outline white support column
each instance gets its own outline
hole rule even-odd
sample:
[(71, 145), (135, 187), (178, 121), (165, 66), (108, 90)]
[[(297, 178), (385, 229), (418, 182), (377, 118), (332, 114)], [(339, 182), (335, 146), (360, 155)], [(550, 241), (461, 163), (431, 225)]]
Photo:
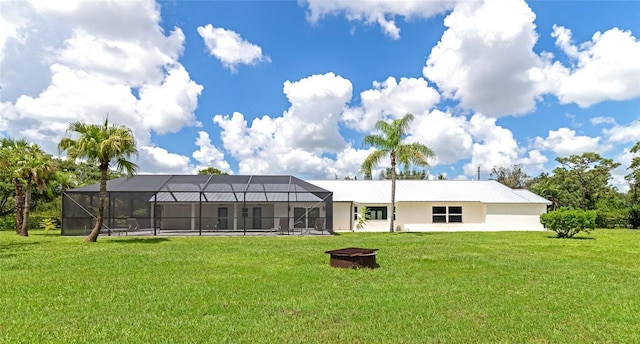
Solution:
[(193, 203), (192, 205), (191, 203), (191, 227), (190, 225), (191, 230), (196, 230), (195, 225), (197, 204)]
[(237, 203), (234, 203), (233, 206), (233, 210), (232, 214), (233, 220), (233, 229), (236, 230), (237, 230)]

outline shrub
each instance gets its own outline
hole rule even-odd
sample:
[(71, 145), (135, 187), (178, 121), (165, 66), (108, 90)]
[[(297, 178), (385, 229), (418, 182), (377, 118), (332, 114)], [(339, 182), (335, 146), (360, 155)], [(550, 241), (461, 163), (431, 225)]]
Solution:
[(598, 208), (596, 211), (596, 226), (599, 228), (625, 228), (629, 227), (630, 219), (629, 209), (614, 209), (616, 210)]
[(16, 227), (16, 222), (15, 215), (11, 214), (10, 215), (2, 216), (0, 218), (0, 231), (3, 230), (11, 230), (15, 231)]
[(357, 218), (355, 224), (355, 229), (358, 230), (363, 230), (367, 223), (370, 218), (369, 211), (366, 206), (362, 206), (357, 214)]
[(49, 231), (49, 230), (53, 230), (57, 229), (56, 221), (54, 219), (50, 218), (45, 218), (41, 220), (39, 224), (40, 226), (40, 228), (44, 230), (47, 235)]
[(640, 228), (640, 205), (636, 204), (635, 204), (630, 208), (629, 213), (629, 221), (630, 227), (636, 229)]
[(592, 210), (590, 211), (586, 211), (578, 209), (572, 209), (562, 208), (558, 210), (540, 215), (541, 222), (547, 229), (555, 232), (559, 238), (570, 238), (580, 232), (586, 232), (588, 233), (595, 228), (596, 212)]

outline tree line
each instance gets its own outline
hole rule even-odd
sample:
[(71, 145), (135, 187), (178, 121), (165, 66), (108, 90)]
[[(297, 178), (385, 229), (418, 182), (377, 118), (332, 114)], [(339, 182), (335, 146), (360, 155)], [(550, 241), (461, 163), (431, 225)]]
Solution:
[(613, 170), (622, 165), (610, 159), (604, 158), (597, 153), (591, 152), (586, 152), (582, 154), (555, 158), (559, 165), (550, 173), (544, 172), (535, 177), (528, 176), (523, 170), (522, 165), (516, 165), (508, 167), (493, 167), (491, 177), (512, 188), (527, 189), (547, 199), (552, 203), (548, 210), (557, 210), (561, 208), (588, 210), (596, 210), (596, 225), (601, 228), (623, 227), (640, 228), (640, 140), (629, 150), (636, 155), (627, 169), (629, 173), (624, 177), (629, 189), (623, 193), (611, 184)]
[[(63, 160), (46, 153), (37, 145), (22, 139), (0, 138), (0, 229), (15, 228), (17, 235), (28, 236), (28, 229), (38, 225), (29, 221), (31, 212), (37, 212), (38, 216), (60, 220), (61, 208), (61, 195), (64, 190), (100, 182), (100, 194), (98, 211), (93, 228), (86, 241), (96, 241), (102, 227), (107, 180), (136, 173), (138, 166), (129, 159), (138, 152), (132, 131), (124, 125), (109, 124), (108, 119), (101, 124), (91, 124), (76, 122), (69, 124), (66, 137), (57, 145), (61, 153), (66, 153), (68, 159)], [(592, 152), (556, 158), (559, 165), (550, 173), (545, 172), (535, 177), (528, 176), (521, 165), (493, 167), (490, 177), (512, 188), (527, 189), (551, 201), (550, 211), (562, 208), (589, 210), (596, 210), (598, 227), (640, 227), (640, 140), (630, 150), (635, 156), (628, 168), (630, 172), (625, 178), (629, 186), (628, 192), (621, 192), (610, 184), (613, 170), (622, 165)], [(388, 159), (392, 166), (380, 172), (378, 179), (392, 179), (391, 204), (395, 202), (395, 179), (424, 179), (428, 176), (426, 170), (409, 170), (413, 166), (424, 167), (429, 165), (428, 160), (435, 157), (434, 151), (419, 143), (402, 143), (415, 116), (408, 114), (391, 122), (382, 121), (376, 122), (375, 133), (365, 136), (363, 144), (377, 149), (363, 161), (360, 171), (366, 179), (372, 179), (372, 169)], [(217, 169), (211, 167), (199, 171), (200, 174), (226, 174)], [(437, 179), (446, 179), (445, 175), (439, 175)], [(393, 221), (390, 221), (390, 231), (393, 231)]]

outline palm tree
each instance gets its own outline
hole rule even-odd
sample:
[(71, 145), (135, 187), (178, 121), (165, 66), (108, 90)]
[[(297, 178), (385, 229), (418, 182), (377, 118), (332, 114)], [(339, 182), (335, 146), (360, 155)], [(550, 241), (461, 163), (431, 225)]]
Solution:
[(28, 236), (28, 222), (30, 211), (31, 196), (33, 183), (35, 184), (38, 191), (41, 192), (45, 190), (47, 181), (54, 173), (54, 167), (51, 155), (45, 153), (38, 145), (35, 144), (30, 146), (26, 153), (19, 162), (19, 169), (21, 177), (25, 184), (24, 201), (24, 205), (22, 209), (22, 218), (19, 235), (24, 236)]
[(404, 165), (405, 169), (408, 169), (410, 165), (423, 166), (428, 166), (428, 159), (433, 158), (435, 155), (431, 149), (420, 143), (402, 143), (403, 138), (407, 135), (411, 123), (414, 119), (413, 114), (407, 114), (403, 117), (392, 121), (391, 123), (381, 120), (376, 123), (375, 128), (378, 134), (371, 134), (364, 137), (363, 142), (365, 146), (377, 148), (377, 150), (370, 154), (363, 162), (360, 171), (366, 175), (371, 175), (371, 171), (375, 166), (379, 165), (382, 160), (389, 156), (391, 165), (391, 179), (392, 183), (391, 196), (392, 211), (390, 223), (390, 232), (394, 232), (395, 208), (396, 168), (397, 165)]
[(139, 167), (128, 159), (138, 153), (133, 133), (128, 127), (121, 125), (109, 125), (107, 118), (103, 125), (74, 122), (69, 124), (67, 133), (77, 133), (78, 137), (74, 139), (65, 136), (57, 146), (61, 152), (66, 151), (69, 158), (74, 159), (84, 159), (91, 164), (98, 164), (101, 174), (98, 212), (95, 225), (85, 241), (90, 242), (96, 242), (103, 224), (104, 212), (104, 205), (106, 197), (106, 185), (109, 168), (111, 163), (115, 164), (116, 169), (121, 172), (126, 172), (129, 176), (133, 176)]
[(19, 166), (19, 162), (29, 149), (29, 144), (25, 139), (2, 138), (0, 141), (0, 169), (6, 173), (6, 178), (12, 182), (14, 186), (14, 204), (16, 224), (15, 231), (19, 235), (22, 227), (24, 200), (24, 181)]

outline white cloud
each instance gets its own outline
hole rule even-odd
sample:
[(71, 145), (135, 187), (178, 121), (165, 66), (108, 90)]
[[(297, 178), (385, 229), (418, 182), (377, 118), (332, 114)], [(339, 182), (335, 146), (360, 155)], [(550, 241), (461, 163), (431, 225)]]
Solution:
[(214, 146), (212, 145), (208, 132), (200, 131), (195, 143), (200, 148), (196, 151), (191, 156), (199, 162), (198, 170), (210, 167), (216, 168), (224, 172), (230, 173), (231, 171), (229, 164), (224, 160), (224, 154)]
[(26, 38), (23, 29), (27, 24), (23, 17), (20, 13), (23, 8), (19, 3), (13, 1), (1, 0), (0, 4), (2, 4), (2, 15), (0, 15), (0, 62), (4, 61), (5, 49), (5, 45), (8, 41), (13, 40), (17, 41), (17, 43), (23, 44)]
[(393, 39), (398, 39), (400, 36), (400, 31), (395, 22), (395, 16), (401, 16), (407, 19), (418, 18), (428, 18), (440, 13), (444, 12), (453, 6), (454, 1), (386, 1), (382, 0), (364, 1), (338, 0), (304, 0), (300, 3), (307, 5), (307, 18), (311, 23), (316, 23), (325, 16), (330, 15), (338, 15), (343, 13), (349, 21), (363, 21), (368, 25), (378, 24), (386, 35)]
[(462, 116), (455, 116), (438, 110), (434, 110), (427, 115), (417, 117), (412, 127), (411, 136), (407, 138), (407, 142), (419, 142), (424, 144), (435, 152), (436, 156), (435, 161), (431, 162), (433, 166), (444, 164), (451, 164), (463, 159), (469, 158), (472, 154), (473, 138), (468, 129), (468, 123), (466, 117)]
[(192, 174), (195, 172), (193, 167), (190, 163), (189, 157), (169, 152), (165, 149), (160, 147), (146, 146), (142, 146), (138, 148), (139, 152), (137, 163), (140, 168), (140, 173), (161, 174)]
[(571, 65), (567, 67), (556, 61), (551, 53), (543, 52), (538, 55), (532, 50), (538, 39), (534, 22), (535, 15), (523, 0), (510, 1), (487, 0), (458, 2), (450, 15), (446, 17), (444, 23), (447, 28), (440, 41), (432, 50), (423, 69), (423, 75), (436, 83), (443, 96), (459, 101), (461, 107), (493, 117), (508, 115), (525, 114), (535, 109), (537, 101), (545, 94), (555, 94), (562, 103), (575, 103), (582, 108), (607, 100), (628, 100), (640, 96), (640, 41), (629, 32), (614, 28), (602, 33), (596, 31), (591, 40), (578, 45), (572, 41), (571, 29), (554, 25), (552, 35), (556, 40), (556, 46), (569, 57)]
[(600, 143), (600, 138), (596, 138), (585, 136), (577, 136), (575, 131), (568, 128), (560, 128), (557, 130), (550, 130), (547, 138), (536, 137), (533, 144), (534, 148), (545, 151), (552, 151), (557, 155), (563, 157), (571, 155), (579, 155), (585, 152), (601, 152), (605, 151), (610, 147), (604, 146)]
[(609, 129), (604, 129), (603, 132), (607, 138), (609, 142), (616, 143), (627, 143), (629, 142), (633, 144), (640, 141), (640, 120), (636, 120), (628, 125), (616, 125)]
[[(243, 115), (237, 112), (230, 116), (215, 115), (213, 121), (221, 127), (221, 138), (225, 148), (239, 163), (238, 173), (243, 174), (291, 174), (316, 178), (326, 178), (333, 173), (338, 173), (338, 169), (332, 167), (335, 161), (323, 156), (323, 152), (319, 151), (313, 152), (292, 145), (285, 134), (279, 128), (285, 121), (284, 117), (271, 118), (267, 116), (254, 119), (249, 127)], [(341, 174), (352, 171), (340, 171)]]
[(440, 101), (440, 97), (437, 91), (428, 85), (427, 81), (422, 78), (401, 78), (399, 84), (394, 77), (390, 77), (382, 82), (373, 81), (373, 89), (366, 90), (360, 93), (361, 105), (347, 109), (342, 115), (341, 120), (349, 127), (359, 131), (370, 131), (378, 120), (384, 119), (389, 117), (394, 118), (399, 118), (408, 113), (416, 115), (426, 113), (436, 105)]
[(0, 133), (1, 133), (8, 130), (9, 122), (9, 118), (16, 116), (13, 104), (6, 102), (0, 102)]
[(571, 40), (571, 31), (561, 26), (554, 26), (552, 36), (556, 38), (556, 45), (576, 63), (571, 66), (567, 76), (562, 79), (557, 92), (558, 97), (562, 103), (575, 103), (581, 107), (587, 107), (605, 100), (628, 100), (640, 96), (640, 45), (640, 41), (632, 35), (631, 31), (623, 31), (617, 28), (611, 29), (603, 33), (597, 32), (593, 35), (592, 39), (577, 46)]
[(519, 159), (517, 163), (523, 165), (523, 169), (528, 175), (533, 176), (544, 170), (545, 170), (544, 164), (545, 164), (550, 160), (546, 156), (542, 155), (539, 150), (534, 149), (528, 152), (526, 157)]
[(239, 174), (286, 174), (303, 175), (324, 178), (328, 175), (328, 168), (332, 163), (330, 159), (324, 158), (317, 154), (297, 148), (288, 142), (282, 132), (279, 131), (279, 124), (283, 121), (283, 117), (272, 119), (267, 116), (255, 119), (249, 127), (242, 114), (236, 112), (231, 116), (216, 115), (213, 120), (222, 128), (221, 137), (224, 147), (239, 163)]
[(279, 123), (278, 131), (288, 146), (294, 147), (319, 154), (323, 152), (336, 152), (346, 145), (339, 131), (338, 123), (341, 115), (352, 95), (352, 85), (350, 81), (332, 73), (328, 73), (321, 75), (313, 75), (294, 82), (286, 81), (283, 88), (284, 93), (291, 104), (290, 108), (283, 114), (283, 118)]
[(76, 2), (44, 1), (23, 2), (19, 1), (3, 2), (3, 13), (8, 3), (16, 23), (24, 23), (15, 32), (22, 39), (10, 38), (2, 49), (4, 58), (0, 79), (3, 94), (2, 127), (8, 136), (27, 137), (53, 153), (69, 122), (78, 120), (90, 123), (101, 123), (107, 115), (110, 122), (123, 124), (132, 128), (140, 146), (150, 145), (151, 130), (160, 133), (179, 131), (183, 126), (198, 126), (194, 113), (202, 87), (194, 82), (178, 60), (183, 52), (185, 36), (178, 27), (166, 35), (160, 25), (160, 10), (154, 0), (138, 1), (80, 1)]
[(558, 65), (550, 63), (549, 56), (540, 57), (533, 52), (533, 48), (538, 38), (534, 25), (535, 15), (523, 0), (507, 1), (488, 0), (483, 2), (477, 1), (466, 1), (458, 2), (453, 12), (445, 18), (444, 24), (447, 28), (440, 41), (432, 50), (423, 69), (424, 76), (436, 83), (443, 95), (458, 101), (462, 107), (482, 113), (486, 116), (495, 117), (511, 114), (524, 114), (535, 109), (536, 99), (542, 94), (551, 90), (563, 69)]
[(473, 144), (471, 161), (463, 166), (464, 171), (466, 176), (476, 176), (478, 166), (483, 171), (489, 170), (495, 166), (511, 166), (518, 163), (518, 157), (521, 150), (513, 136), (512, 131), (496, 125), (494, 118), (488, 118), (479, 114), (475, 114), (469, 121), (469, 132), (474, 138), (475, 143)]
[(248, 123), (243, 114), (237, 112), (230, 115), (217, 115), (212, 119), (221, 129), (221, 138), (225, 150), (239, 162), (239, 173), (244, 174), (268, 173), (273, 174), (292, 174), (314, 178), (326, 178), (338, 175), (342, 176), (357, 172), (356, 166), (361, 160), (351, 161), (344, 160), (364, 155), (361, 151), (353, 148), (345, 142), (339, 131), (338, 122), (341, 114), (351, 97), (352, 89), (350, 81), (331, 73), (320, 75), (313, 75), (294, 82), (286, 81), (283, 86), (283, 91), (292, 106), (279, 117), (262, 116)]
[[(437, 110), (427, 112), (439, 99), (438, 95), (429, 87), (424, 79), (402, 78), (399, 83), (393, 78), (374, 84), (374, 88), (361, 93), (362, 107), (344, 109), (351, 96), (351, 83), (333, 73), (314, 75), (295, 82), (285, 82), (283, 89), (292, 106), (280, 117), (263, 116), (248, 123), (242, 114), (236, 113), (230, 116), (216, 115), (213, 121), (222, 128), (221, 136), (224, 147), (239, 162), (239, 173), (289, 173), (326, 178), (352, 176), (358, 172), (361, 163), (371, 150), (356, 149), (344, 142), (337, 127), (338, 115), (342, 112), (342, 121), (354, 126), (360, 122), (369, 122), (360, 129), (370, 128), (375, 121), (388, 116), (399, 117), (408, 112), (416, 113), (416, 119), (407, 142), (423, 142), (435, 151), (436, 158), (431, 165), (451, 164), (468, 158), (472, 160), (464, 170), (467, 175), (475, 176), (475, 169), (478, 163), (489, 168), (495, 165), (508, 166), (517, 163), (531, 164), (535, 170), (547, 161), (537, 150), (522, 158), (525, 149), (519, 147), (510, 131), (495, 124), (495, 120), (478, 114), (469, 121), (463, 116), (456, 116)], [(361, 117), (352, 117), (356, 109)]]
[[(116, 123), (136, 124), (139, 120), (136, 111), (136, 100), (128, 86), (124, 84), (112, 84), (97, 76), (81, 70), (76, 70), (60, 64), (52, 64), (51, 69), (52, 76), (51, 85), (37, 97), (21, 96), (15, 103), (16, 116), (11, 119), (10, 136), (23, 136), (45, 146), (47, 138), (57, 142), (64, 133), (68, 123), (75, 121), (82, 121), (96, 123), (101, 122), (107, 114), (111, 122)], [(140, 125), (133, 125), (134, 133), (144, 142), (145, 140)]]
[(590, 119), (590, 123), (595, 126), (596, 125), (609, 124), (613, 125), (617, 124), (615, 119), (612, 117), (598, 116)]
[[(399, 117), (407, 112), (415, 112), (416, 120), (407, 141), (424, 143), (437, 154), (432, 166), (455, 163), (461, 160), (472, 158), (465, 168), (465, 175), (475, 177), (478, 163), (488, 170), (495, 165), (508, 166), (518, 163), (532, 165), (531, 170), (538, 171), (547, 159), (538, 150), (525, 155), (526, 151), (518, 145), (510, 131), (497, 125), (495, 119), (476, 114), (469, 120), (463, 116), (456, 116), (437, 110), (427, 111), (439, 98), (423, 79), (402, 78), (398, 84), (393, 77), (374, 85), (374, 89), (362, 92), (362, 107), (345, 109), (345, 105), (351, 98), (351, 82), (333, 74), (315, 75), (293, 82), (285, 82), (283, 89), (292, 106), (280, 117), (262, 116), (249, 123), (240, 112), (230, 115), (217, 115), (212, 119), (221, 129), (221, 137), (225, 150), (239, 162), (239, 174), (271, 173), (288, 173), (314, 178), (341, 178), (357, 174), (361, 163), (371, 150), (355, 149), (352, 143), (344, 143), (337, 126), (339, 118), (349, 118), (349, 112), (359, 108), (362, 121), (374, 121), (389, 114)], [(364, 113), (371, 117), (365, 119)], [(316, 122), (320, 125), (308, 125)]]
[(83, 30), (79, 29), (74, 32), (73, 36), (65, 41), (64, 48), (59, 51), (57, 58), (59, 63), (100, 76), (105, 79), (115, 82), (124, 82), (130, 86), (137, 87), (149, 82), (158, 83), (164, 78), (163, 67), (172, 64), (177, 61), (178, 56), (182, 51), (182, 44), (185, 38), (181, 30), (176, 28), (165, 40), (170, 49), (162, 50), (155, 46), (156, 42), (151, 42), (147, 44), (131, 40), (124, 40), (119, 37), (111, 39), (103, 35), (96, 35), (90, 34)]
[(201, 26), (196, 29), (203, 39), (208, 49), (210, 54), (214, 56), (221, 61), (224, 66), (235, 72), (237, 64), (244, 64), (253, 65), (263, 61), (267, 62), (271, 62), (270, 58), (262, 54), (262, 48), (245, 40), (236, 32), (222, 28), (213, 27), (210, 23), (205, 26)]
[(553, 33), (550, 35), (556, 39), (556, 44), (568, 57), (575, 58), (579, 58), (578, 48), (572, 40), (572, 35), (571, 30), (561, 26), (553, 25)]
[(28, 1), (36, 12), (39, 19), (51, 18), (71, 28), (80, 28), (88, 34), (101, 36), (107, 39), (122, 39), (127, 38), (132, 41), (137, 41), (144, 45), (154, 42), (164, 49), (169, 48), (160, 42), (165, 40), (162, 28), (157, 24), (161, 21), (159, 5), (153, 0), (125, 1), (71, 1), (67, 0), (57, 1), (40, 0), (36, 1)]
[(148, 83), (141, 87), (139, 91), (139, 112), (145, 127), (153, 130), (159, 133), (174, 132), (178, 131), (184, 126), (201, 126), (200, 122), (197, 121), (194, 112), (197, 107), (197, 100), (203, 88), (190, 79), (189, 75), (182, 65), (178, 65), (169, 69), (164, 79), (161, 84)]
[(502, 166), (507, 167), (517, 164), (525, 164), (525, 170), (530, 173), (539, 172), (548, 159), (536, 150), (528, 151), (520, 146), (509, 129), (496, 125), (496, 119), (477, 114), (468, 119), (464, 116), (457, 116), (434, 109), (431, 113), (417, 117), (407, 142), (420, 142), (426, 145), (434, 151), (436, 157), (431, 166), (455, 164), (460, 161), (469, 160), (463, 167), (464, 175), (455, 178), (477, 178), (477, 168), (480, 167), (483, 173), (495, 166)]
[(55, 2), (44, 0), (29, 0), (30, 3), (36, 10), (41, 11), (67, 12), (70, 12), (77, 9), (79, 5), (80, 1), (78, 0), (59, 0)]
[(313, 75), (294, 82), (286, 81), (283, 86), (283, 91), (292, 106), (279, 117), (264, 116), (255, 119), (249, 124), (242, 113), (234, 113), (230, 116), (217, 115), (212, 119), (222, 130), (220, 134), (223, 145), (226, 151), (239, 162), (239, 174), (276, 173), (297, 174), (325, 177), (332, 162), (324, 154), (335, 154), (341, 151), (347, 146), (339, 131), (338, 123), (341, 113), (352, 96), (352, 87), (350, 81), (331, 73), (321, 75)]
[(348, 176), (352, 178), (359, 175), (360, 168), (362, 163), (366, 158), (369, 155), (374, 151), (374, 148), (364, 149), (358, 149), (351, 147), (346, 147), (345, 149), (337, 153), (335, 161), (328, 169), (329, 178), (338, 176), (338, 179), (343, 179)]

